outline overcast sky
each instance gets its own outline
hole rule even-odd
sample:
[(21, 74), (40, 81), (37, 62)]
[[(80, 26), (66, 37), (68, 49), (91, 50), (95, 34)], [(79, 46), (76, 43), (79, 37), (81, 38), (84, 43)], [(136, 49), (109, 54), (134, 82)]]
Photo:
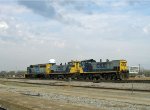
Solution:
[(87, 59), (92, 58), (98, 61), (100, 58), (104, 60), (108, 59), (112, 60), (117, 59), (125, 59), (128, 61), (128, 65), (132, 66), (140, 64), (145, 68), (150, 69), (150, 0), (40, 0), (32, 0), (34, 1), (26, 0), (0, 0), (0, 70), (26, 70), (26, 67), (30, 65), (30, 64), (47, 63), (49, 59), (54, 58), (58, 64), (62, 62), (64, 63), (73, 59), (78, 60)]

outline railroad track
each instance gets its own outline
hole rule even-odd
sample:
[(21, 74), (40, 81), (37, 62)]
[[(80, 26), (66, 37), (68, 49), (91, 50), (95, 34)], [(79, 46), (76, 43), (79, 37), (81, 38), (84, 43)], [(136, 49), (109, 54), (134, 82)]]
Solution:
[(150, 83), (150, 80), (116, 80), (114, 81), (110, 80), (107, 80), (103, 81), (95, 81), (95, 83), (105, 82), (118, 83)]
[[(150, 80), (89, 80), (75, 79), (70, 79), (72, 80), (68, 79), (41, 79), (43, 78), (39, 79), (38, 77), (38, 80), (53, 80), (62, 81), (75, 81), (88, 82), (99, 83), (104, 82), (117, 83), (150, 83)], [(24, 78), (6, 78), (9, 79), (26, 79)], [(31, 79), (33, 78), (30, 79), (33, 80), (37, 80), (36, 78)]]
[[(23, 81), (9, 81), (11, 80), (7, 81), (9, 80), (5, 81), (7, 80), (3, 81), (4, 82), (8, 82), (23, 83), (27, 84), (40, 85), (55, 86), (65, 86), (76, 87), (87, 88), (100, 89), (104, 89), (117, 90), (130, 91), (134, 92), (132, 91), (145, 92), (150, 92), (150, 90), (139, 89), (129, 88), (123, 88), (109, 87), (100, 87), (92, 85), (72, 85), (71, 82), (67, 84), (60, 83), (56, 82), (44, 83), (31, 82)], [(119, 81), (115, 81), (115, 83), (119, 82), (120, 84), (120, 82)], [(127, 83), (132, 83), (130, 81), (128, 82), (126, 82)], [(121, 82), (122, 83), (125, 83), (125, 82)]]
[[(117, 83), (150, 83), (150, 80), (84, 80), (72, 79), (71, 81), (75, 81), (88, 82), (99, 83), (104, 82)], [(68, 79), (55, 79), (59, 81), (59, 80), (62, 81), (70, 81)]]

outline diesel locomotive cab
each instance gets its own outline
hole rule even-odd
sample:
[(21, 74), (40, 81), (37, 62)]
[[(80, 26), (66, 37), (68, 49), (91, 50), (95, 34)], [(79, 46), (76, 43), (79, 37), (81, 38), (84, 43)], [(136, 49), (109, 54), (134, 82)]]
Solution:
[(120, 60), (120, 72), (121, 76), (120, 74), (120, 79), (128, 79), (129, 75), (129, 72), (127, 66), (127, 61), (125, 60)]

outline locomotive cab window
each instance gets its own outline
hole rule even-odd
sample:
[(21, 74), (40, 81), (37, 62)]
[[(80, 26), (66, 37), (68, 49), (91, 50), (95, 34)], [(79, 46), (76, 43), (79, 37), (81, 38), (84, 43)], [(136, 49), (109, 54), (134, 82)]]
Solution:
[(126, 66), (126, 63), (121, 63), (121, 66)]
[(71, 65), (71, 67), (75, 67), (75, 65)]

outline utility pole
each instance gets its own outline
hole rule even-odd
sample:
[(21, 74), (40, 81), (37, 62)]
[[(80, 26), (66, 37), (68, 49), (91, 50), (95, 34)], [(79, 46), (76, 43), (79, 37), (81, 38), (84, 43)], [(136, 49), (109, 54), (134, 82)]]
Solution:
[(140, 67), (140, 63), (139, 66), (139, 74), (141, 73), (140, 70), (141, 72)]

